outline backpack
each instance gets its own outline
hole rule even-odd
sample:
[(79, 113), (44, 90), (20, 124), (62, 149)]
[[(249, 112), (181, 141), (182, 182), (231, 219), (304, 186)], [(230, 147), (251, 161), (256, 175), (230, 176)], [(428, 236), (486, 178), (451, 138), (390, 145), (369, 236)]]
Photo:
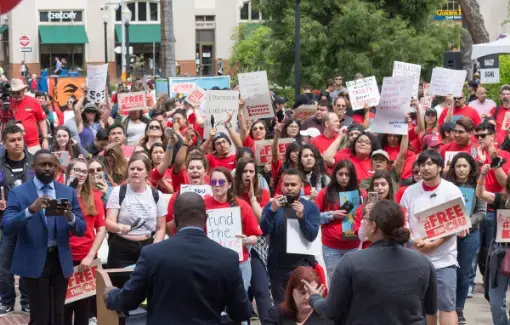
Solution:
[[(125, 198), (127, 190), (127, 184), (124, 184), (120, 186), (119, 195), (119, 206), (121, 206)], [(155, 188), (150, 187), (151, 189), (152, 195), (155, 202), (157, 204), (159, 200), (159, 194), (158, 190), (154, 189)]]

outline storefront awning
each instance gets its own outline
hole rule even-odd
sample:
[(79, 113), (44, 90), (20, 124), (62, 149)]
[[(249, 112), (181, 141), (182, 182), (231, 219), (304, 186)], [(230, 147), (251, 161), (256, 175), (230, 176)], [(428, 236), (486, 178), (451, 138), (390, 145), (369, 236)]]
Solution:
[(8, 28), (8, 25), (0, 25), (0, 34), (4, 33)]
[(46, 25), (42, 26), (39, 26), (39, 32), (40, 36), (41, 44), (83, 44), (88, 43), (88, 38), (85, 29), (84, 25)]
[[(161, 29), (160, 24), (129, 24), (129, 44), (152, 43), (161, 43)], [(122, 41), (121, 40), (121, 25), (117, 24), (115, 27), (115, 34), (118, 42)]]

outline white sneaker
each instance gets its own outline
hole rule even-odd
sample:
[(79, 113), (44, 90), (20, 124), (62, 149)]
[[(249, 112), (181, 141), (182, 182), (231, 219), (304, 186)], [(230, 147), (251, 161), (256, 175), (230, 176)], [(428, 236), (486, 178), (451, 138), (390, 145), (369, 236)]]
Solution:
[(93, 317), (89, 319), (89, 323), (87, 324), (92, 325), (97, 325), (97, 318), (95, 317)]

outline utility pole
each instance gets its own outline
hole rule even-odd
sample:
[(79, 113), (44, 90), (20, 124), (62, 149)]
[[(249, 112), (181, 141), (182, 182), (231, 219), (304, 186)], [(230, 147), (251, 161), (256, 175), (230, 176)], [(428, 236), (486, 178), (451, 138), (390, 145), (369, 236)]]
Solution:
[(121, 18), (121, 71), (122, 71), (121, 75), (121, 79), (124, 80), (126, 79), (126, 57), (125, 40), (126, 42), (125, 36), (124, 23), (123, 18), (123, 14), (125, 4), (124, 0), (120, 0)]

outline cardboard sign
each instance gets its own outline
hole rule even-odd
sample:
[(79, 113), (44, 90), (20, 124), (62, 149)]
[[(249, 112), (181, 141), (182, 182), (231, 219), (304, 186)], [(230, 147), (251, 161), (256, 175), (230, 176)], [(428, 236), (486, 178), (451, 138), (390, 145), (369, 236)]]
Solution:
[(65, 151), (60, 151), (58, 152), (52, 152), (58, 159), (61, 166), (67, 167), (69, 163), (70, 159), (69, 152)]
[(68, 99), (72, 96), (74, 96), (78, 99), (83, 96), (83, 91), (80, 87), (87, 82), (85, 77), (60, 77), (56, 79), (56, 95), (58, 103), (60, 107), (66, 107)]
[(236, 251), (239, 255), (239, 260), (243, 260), (243, 246), (242, 239), (237, 237), (237, 235), (243, 235), (240, 211), (240, 207), (235, 207), (233, 208), (227, 208), (207, 210), (208, 219), (207, 220), (207, 234), (210, 239), (218, 243), (222, 246)]
[(84, 299), (96, 295), (96, 270), (101, 270), (102, 266), (99, 259), (94, 259), (90, 267), (81, 272), (78, 270), (78, 266), (74, 266), (74, 272), (68, 280), (68, 288), (67, 290), (65, 304), (68, 304), (78, 300)]
[(288, 218), (287, 221), (286, 252), (289, 254), (296, 254), (317, 255), (321, 254), (322, 250), (321, 233), (319, 226), (319, 232), (316, 238), (313, 242), (309, 242), (303, 235), (300, 228), (298, 219), (294, 219)]
[(449, 167), (452, 161), (456, 154), (461, 153), (457, 151), (446, 151), (445, 154), (445, 158), (444, 167)]
[(447, 96), (450, 94), (456, 97), (462, 96), (462, 92), (467, 73), (467, 71), (463, 70), (455, 70), (438, 67), (433, 69), (430, 85), (429, 94), (436, 96)]
[(352, 108), (354, 110), (362, 110), (366, 102), (370, 107), (379, 105), (380, 97), (379, 91), (376, 80), (375, 76), (365, 78), (361, 79), (352, 81), (347, 81), (346, 83), (348, 90)]
[(181, 83), (172, 83), (171, 86), (171, 93), (182, 94), (188, 94), (192, 92), (195, 88), (195, 83), (193, 82), (185, 82)]
[(302, 105), (295, 109), (294, 114), (294, 118), (302, 122), (314, 116), (317, 110), (318, 104), (314, 104), (312, 105)]
[(211, 128), (211, 122), (210, 118), (213, 114), (215, 118), (215, 126), (217, 133), (221, 132), (229, 134), (224, 126), (224, 122), (228, 117), (228, 112), (233, 112), (233, 116), (231, 122), (233, 126), (237, 125), (237, 116), (239, 93), (238, 91), (222, 90), (206, 90), (204, 114), (205, 118), (204, 131), (204, 137), (206, 140), (209, 136)]
[(510, 242), (510, 210), (504, 209), (498, 209), (497, 212), (497, 223), (496, 242), (505, 243)]
[(104, 64), (100, 65), (87, 65), (87, 81), (86, 79), (88, 89), (87, 93), (87, 97), (91, 102), (96, 103), (100, 103), (106, 101), (106, 82), (108, 70), (108, 64)]
[(371, 127), (371, 131), (375, 133), (389, 134), (408, 135), (408, 124), (406, 121), (406, 115), (409, 109), (413, 90), (413, 81), (412, 77), (409, 76), (405, 77), (384, 77), (380, 102), (377, 108), (375, 119), (373, 124)]
[(186, 101), (192, 105), (193, 106), (200, 106), (203, 101), (205, 97), (206, 93), (201, 87), (197, 86), (196, 87), (186, 98)]
[(118, 94), (118, 103), (121, 115), (127, 116), (129, 111), (146, 110), (146, 100), (144, 91), (139, 91), (141, 92), (123, 93)]
[(415, 214), (420, 226), (420, 234), (422, 238), (437, 239), (445, 237), (459, 232), (471, 228), (472, 224), (461, 197), (449, 201)]
[(355, 212), (361, 204), (361, 200), (358, 189), (353, 191), (339, 192), (340, 207), (348, 201), (353, 204), (353, 208), (349, 211), (347, 211), (348, 214), (349, 215), (342, 220), (342, 239), (347, 240), (359, 240), (358, 235), (354, 231), (355, 216)]
[[(274, 140), (259, 140), (255, 142), (255, 154), (257, 165), (262, 166), (268, 164), (266, 163), (271, 163), (272, 159), (272, 153), (271, 148)], [(287, 147), (290, 143), (294, 142), (294, 138), (283, 138), (279, 139), (277, 149), (278, 147), (278, 152), (279, 160), (284, 161), (286, 151)]]
[(198, 194), (203, 197), (206, 195), (212, 195), (212, 189), (210, 185), (197, 185), (185, 184), (181, 184), (180, 193), (190, 192), (194, 192)]
[(241, 96), (245, 101), (247, 103), (243, 109), (246, 118), (250, 120), (255, 120), (265, 118), (270, 118), (274, 117), (274, 112), (270, 95), (266, 71), (260, 71), (258, 72), (242, 73), (238, 74), (239, 88)]
[(412, 64), (398, 61), (394, 61), (392, 77), (401, 76), (408, 76), (412, 77), (413, 84), (412, 96), (418, 98), (419, 85), (420, 81), (421, 71), (421, 65)]

